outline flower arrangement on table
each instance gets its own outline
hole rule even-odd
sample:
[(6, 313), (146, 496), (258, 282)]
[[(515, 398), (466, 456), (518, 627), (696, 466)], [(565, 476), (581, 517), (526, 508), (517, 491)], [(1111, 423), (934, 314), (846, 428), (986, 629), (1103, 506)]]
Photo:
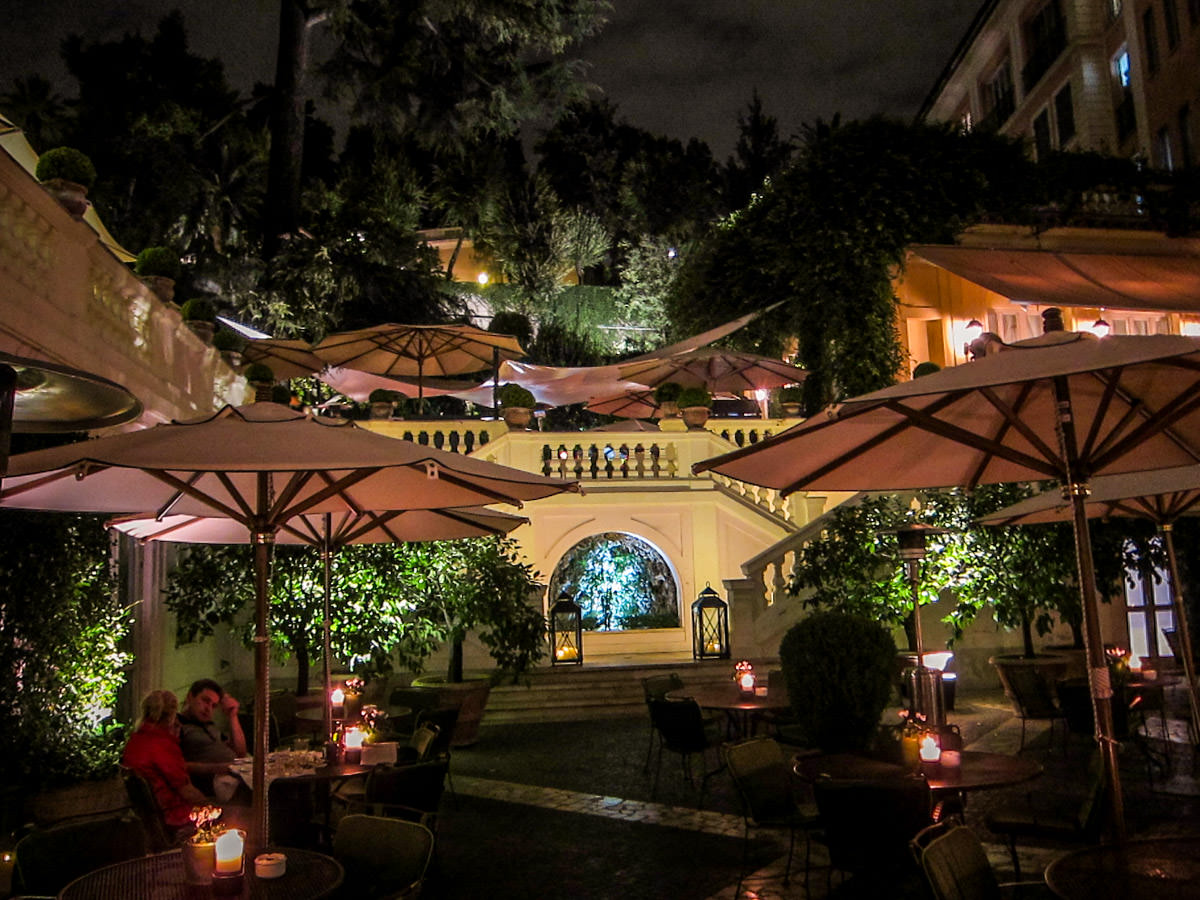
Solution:
[(1115, 693), (1121, 691), (1130, 683), (1133, 675), (1130, 664), (1130, 650), (1117, 646), (1108, 646), (1105, 650), (1107, 666), (1109, 674), (1110, 686)]
[(217, 823), (223, 812), (222, 808), (214, 806), (199, 806), (193, 808), (189, 814), (189, 818), (195, 828), (195, 832), (188, 838), (188, 842), (193, 844), (210, 843), (215, 842), (216, 837), (225, 830), (225, 826), (218, 827)]

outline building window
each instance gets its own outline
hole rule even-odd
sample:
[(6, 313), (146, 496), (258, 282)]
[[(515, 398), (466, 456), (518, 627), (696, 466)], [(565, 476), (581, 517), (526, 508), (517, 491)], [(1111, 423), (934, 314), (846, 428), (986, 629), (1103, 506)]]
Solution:
[(1114, 59), (1114, 71), (1120, 87), (1127, 88), (1131, 88), (1131, 66), (1130, 57), (1127, 49), (1123, 48)]
[(1174, 169), (1174, 163), (1170, 130), (1168, 126), (1164, 126), (1158, 130), (1156, 137), (1156, 148), (1159, 167), (1164, 170), (1171, 171)]
[(1071, 88), (1068, 82), (1056, 95), (1054, 101), (1055, 116), (1057, 127), (1058, 146), (1061, 150), (1072, 140), (1076, 133)]
[(988, 131), (997, 131), (1015, 111), (1015, 97), (1009, 60), (1005, 60), (995, 71), (983, 88), (984, 104), (987, 113), (979, 123), (978, 129)]
[(1027, 52), (1026, 63), (1022, 71), (1022, 80), (1026, 92), (1030, 91), (1058, 58), (1067, 45), (1066, 23), (1062, 12), (1060, 0), (1051, 0), (1041, 7), (1033, 17), (1028, 20), (1025, 27), (1025, 36)]
[(1157, 38), (1155, 13), (1153, 8), (1149, 8), (1144, 13), (1142, 19), (1146, 66), (1148, 72), (1152, 74), (1157, 71), (1159, 64), (1159, 50)]
[(1185, 168), (1189, 168), (1195, 164), (1192, 134), (1192, 127), (1190, 119), (1190, 110), (1188, 105), (1184, 104), (1179, 111), (1177, 116), (1180, 141), (1180, 163)]
[(1169, 51), (1173, 51), (1178, 46), (1180, 39), (1180, 31), (1176, 0), (1163, 0), (1164, 23)]
[(1049, 110), (1044, 108), (1035, 118), (1033, 124), (1033, 134), (1037, 161), (1042, 162), (1047, 159), (1052, 149)]
[[(1175, 629), (1175, 618), (1166, 573), (1149, 571), (1140, 568), (1126, 570), (1125, 591), (1125, 602), (1131, 655), (1134, 660), (1144, 657), (1154, 659), (1173, 656), (1170, 648), (1162, 633), (1164, 629)], [(1133, 554), (1132, 548), (1127, 545), (1127, 553)]]

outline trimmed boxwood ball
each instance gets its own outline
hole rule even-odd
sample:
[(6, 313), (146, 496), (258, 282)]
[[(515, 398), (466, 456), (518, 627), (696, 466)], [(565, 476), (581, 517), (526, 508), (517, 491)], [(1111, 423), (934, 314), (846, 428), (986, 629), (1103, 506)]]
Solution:
[(212, 322), (216, 320), (216, 308), (212, 302), (205, 298), (200, 297), (187, 300), (180, 308), (181, 315), (184, 321), (205, 321)]
[(270, 367), (262, 363), (253, 363), (244, 370), (243, 375), (247, 381), (253, 384), (260, 384), (273, 383), (275, 379), (274, 373)]
[(245, 347), (247, 343), (246, 339), (231, 329), (223, 328), (215, 332), (212, 344), (218, 351), (229, 352), (241, 352)]
[(804, 399), (803, 387), (797, 385), (785, 387), (780, 389), (778, 396), (779, 403), (802, 403)]
[(520, 345), (524, 348), (529, 346), (532, 339), (533, 329), (529, 318), (523, 314), (511, 311), (503, 311), (495, 314), (490, 323), (487, 330), (492, 333), (510, 335), (516, 337)]
[(134, 266), (135, 273), (140, 276), (157, 276), (177, 280), (181, 272), (181, 265), (178, 253), (168, 247), (160, 246), (152, 246), (144, 249), (138, 254)]
[(676, 402), (680, 409), (685, 409), (691, 407), (706, 407), (711, 408), (713, 403), (711, 394), (703, 388), (689, 387), (682, 390), (678, 396)]
[(653, 393), (654, 399), (657, 403), (670, 402), (676, 401), (683, 389), (681, 385), (675, 382), (664, 382), (655, 388)]
[(502, 407), (511, 408), (515, 407), (522, 408), (533, 408), (536, 402), (534, 396), (530, 391), (515, 383), (509, 383), (499, 387), (498, 398)]
[(780, 661), (799, 728), (807, 742), (826, 752), (863, 751), (870, 745), (891, 695), (896, 648), (890, 632), (879, 622), (839, 611), (817, 611), (796, 624), (785, 634), (779, 649)]
[(35, 177), (41, 182), (59, 179), (72, 182), (90, 190), (96, 180), (97, 172), (90, 158), (80, 150), (69, 147), (59, 147), (48, 151), (39, 157), (35, 169)]

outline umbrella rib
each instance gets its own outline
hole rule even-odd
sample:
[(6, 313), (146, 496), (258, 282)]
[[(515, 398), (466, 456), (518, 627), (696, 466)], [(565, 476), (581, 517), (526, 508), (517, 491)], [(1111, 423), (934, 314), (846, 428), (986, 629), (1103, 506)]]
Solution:
[[(1032, 388), (1031, 384), (1022, 385), (1015, 403), (1010, 405), (1002, 402), (991, 389), (984, 388), (981, 393), (986, 400), (1004, 416), (1004, 420), (992, 439), (998, 446), (1009, 429), (1015, 424), (1020, 431), (1020, 420), (1015, 414), (1022, 408)], [(966, 482), (967, 488), (973, 488), (983, 476), (993, 457), (991, 453), (985, 453)], [(1037, 438), (1023, 431), (1021, 432), (1037, 447), (1038, 443)]]
[[(1141, 424), (1122, 438), (1111, 437), (1105, 440), (1104, 445), (1091, 462), (1091, 471), (1098, 471), (1122, 456), (1130, 452), (1157, 434), (1162, 434), (1190, 456), (1193, 461), (1200, 461), (1200, 451), (1171, 430), (1171, 425), (1200, 407), (1200, 382), (1195, 382), (1161, 410), (1147, 416)], [(1140, 400), (1135, 402), (1144, 407)]]
[[(1091, 426), (1081, 448), (1080, 456), (1085, 459), (1092, 455), (1094, 447), (1099, 437), (1099, 432), (1117, 389), (1120, 379), (1120, 369), (1118, 369), (1115, 378), (1106, 377), (1105, 373), (1097, 372), (1093, 376), (1105, 383), (1105, 388), (1092, 420)], [(1110, 432), (1110, 436), (1123, 430), (1130, 417), (1136, 414), (1137, 403), (1131, 403), (1125, 415), (1115, 428)]]
[(108, 468), (108, 466), (91, 470), (79, 464), (75, 464), (65, 468), (49, 472), (45, 476), (14, 486), (9, 481), (0, 492), (0, 500), (17, 496), (28, 491), (50, 484), (67, 477), (84, 477), (93, 472), (98, 472)]
[[(195, 488), (190, 482), (186, 482), (164, 470), (152, 469), (146, 469), (147, 473), (180, 492), (201, 502), (228, 517), (244, 524), (248, 524), (248, 518), (244, 513)], [(240, 504), (241, 498), (229, 484), (231, 494)], [(217, 473), (219, 477), (224, 473)]]
[[(286, 510), (280, 509), (281, 504), (276, 503), (278, 512), (274, 514), (281, 520), (304, 513), (333, 496), (340, 496), (345, 503), (353, 508), (353, 504), (343, 491), (380, 471), (380, 467), (353, 469), (349, 474), (335, 481), (328, 483), (326, 487), (305, 498), (294, 507)], [(308, 472), (309, 477), (316, 473)], [(294, 492), (289, 498), (294, 497)]]

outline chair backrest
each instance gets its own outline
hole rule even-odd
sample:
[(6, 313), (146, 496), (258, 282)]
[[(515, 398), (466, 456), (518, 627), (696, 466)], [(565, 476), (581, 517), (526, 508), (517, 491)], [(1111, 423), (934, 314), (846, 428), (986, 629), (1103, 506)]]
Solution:
[(407, 807), (421, 814), (437, 815), (445, 786), (448, 763), (444, 758), (430, 762), (394, 766), (376, 765), (368, 775), (364, 787), (364, 796), (367, 804), (381, 804)]
[[(254, 751), (254, 744), (256, 737), (254, 725), (254, 716), (253, 711), (239, 711), (237, 715), (245, 736), (247, 747), (247, 753), (252, 755)], [(278, 748), (280, 741), (280, 729), (276, 715), (273, 710), (269, 715), (268, 728), (268, 740), (269, 748), (272, 752)]]
[(1015, 667), (1006, 672), (1012, 698), (1019, 708), (1020, 715), (1025, 718), (1054, 718), (1062, 715), (1054, 687), (1044, 673), (1034, 668), (1025, 668)]
[(921, 831), (912, 841), (913, 850), (919, 861), (935, 900), (999, 900), (1002, 893), (997, 879), (978, 836), (967, 826), (948, 826), (943, 822)]
[(917, 833), (931, 824), (931, 794), (923, 777), (901, 776), (887, 779), (849, 780), (818, 778), (813, 784), (813, 791), (825, 836), (832, 866), (843, 871), (879, 873), (912, 867), (909, 843)]
[(745, 811), (752, 820), (759, 822), (789, 814), (795, 810), (791, 780), (792, 775), (782, 748), (774, 738), (762, 736), (723, 747), (723, 758), (732, 777)]
[(89, 872), (107, 865), (142, 856), (147, 852), (146, 835), (140, 820), (128, 810), (121, 814), (98, 817), (66, 823), (28, 834), (18, 842), (15, 849), (14, 887), (19, 893), (54, 896), (70, 882)]
[(424, 878), (433, 850), (434, 838), (429, 829), (417, 823), (399, 819), (358, 814), (351, 814), (342, 818), (334, 835), (333, 848), (334, 855), (344, 867), (345, 875), (342, 890), (345, 896), (364, 897), (389, 896), (419, 887)]
[(424, 761), (430, 758), (435, 743), (441, 730), (437, 725), (427, 722), (420, 725), (412, 735), (409, 742), (409, 746), (415, 753), (415, 761)]
[(650, 700), (651, 720), (661, 736), (663, 745), (666, 749), (679, 753), (694, 753), (703, 751), (710, 745), (705, 730), (702, 712), (694, 699)]
[(668, 673), (670, 674), (653, 676), (641, 679), (644, 693), (644, 698), (648, 705), (651, 700), (665, 700), (668, 693), (683, 689), (684, 685), (678, 673)]
[(122, 765), (121, 772), (123, 781), (133, 812), (141, 823), (150, 852), (162, 852), (172, 847), (173, 841), (155, 797), (153, 789), (148, 781), (142, 775)]
[(423, 710), (418, 714), (417, 725), (432, 725), (438, 727), (438, 734), (429, 752), (430, 757), (444, 756), (450, 752), (451, 747), (460, 712), (459, 707), (444, 707)]

